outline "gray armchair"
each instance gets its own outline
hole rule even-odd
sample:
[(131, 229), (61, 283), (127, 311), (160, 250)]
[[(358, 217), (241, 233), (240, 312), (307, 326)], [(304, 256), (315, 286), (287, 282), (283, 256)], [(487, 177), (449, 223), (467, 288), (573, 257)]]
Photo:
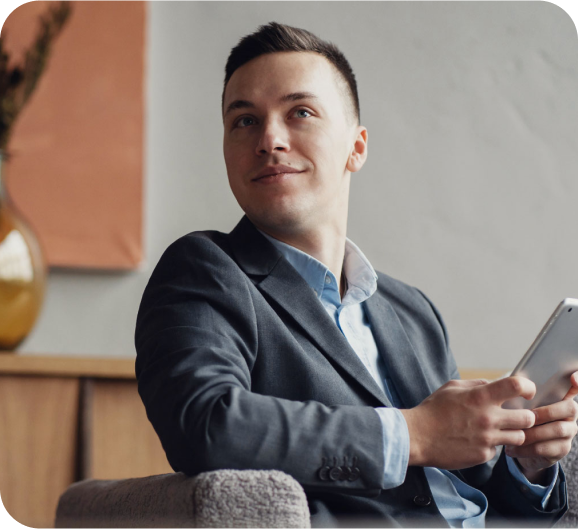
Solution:
[(280, 471), (236, 470), (221, 470), (188, 477), (182, 473), (166, 474), (142, 478), (118, 480), (86, 480), (72, 484), (60, 498), (56, 514), (55, 527), (118, 527), (310, 527), (308, 504), (303, 489), (292, 477)]
[[(280, 471), (234, 470), (221, 470), (188, 477), (181, 473), (167, 474), (141, 478), (118, 480), (86, 480), (71, 485), (60, 498), (56, 514), (55, 527), (229, 527), (310, 527), (308, 504), (303, 489), (292, 477)], [(562, 462), (566, 474), (570, 509), (555, 527), (578, 527), (578, 450), (575, 443), (571, 452)]]

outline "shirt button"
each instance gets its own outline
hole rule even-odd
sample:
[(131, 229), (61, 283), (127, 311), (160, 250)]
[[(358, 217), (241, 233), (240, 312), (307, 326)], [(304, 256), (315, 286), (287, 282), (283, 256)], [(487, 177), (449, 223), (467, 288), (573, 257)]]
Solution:
[(416, 505), (424, 507), (430, 505), (431, 503), (431, 499), (429, 496), (421, 495), (417, 495), (419, 496), (415, 496), (413, 500)]
[(330, 284), (331, 282), (331, 277), (327, 275), (325, 278), (325, 282), (326, 284)]

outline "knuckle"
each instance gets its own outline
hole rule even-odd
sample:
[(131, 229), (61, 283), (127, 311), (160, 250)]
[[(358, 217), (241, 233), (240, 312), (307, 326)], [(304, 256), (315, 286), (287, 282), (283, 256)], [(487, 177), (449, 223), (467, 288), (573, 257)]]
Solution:
[(563, 433), (560, 437), (565, 438), (571, 441), (574, 437), (576, 434), (578, 428), (576, 424), (573, 420), (572, 422), (564, 422), (563, 425), (562, 429)]
[(481, 434), (479, 438), (480, 442), (484, 448), (486, 448), (492, 446), (493, 442), (493, 437), (490, 433), (486, 431)]
[(546, 444), (542, 443), (538, 443), (534, 445), (534, 452), (537, 457), (547, 457), (548, 455), (548, 447)]
[(559, 422), (554, 425), (553, 429), (553, 433), (555, 438), (562, 438), (567, 436), (567, 431), (564, 423)]
[(470, 402), (473, 406), (480, 407), (485, 406), (488, 400), (487, 391), (481, 389), (476, 391), (471, 392), (470, 397)]
[(485, 432), (481, 435), (487, 435), (487, 430), (491, 428), (493, 424), (493, 421), (490, 415), (486, 413), (483, 413), (479, 415), (478, 420), (478, 426)]
[(522, 392), (523, 387), (522, 382), (520, 378), (515, 376), (511, 376), (513, 377), (509, 377), (510, 386), (511, 390), (518, 394)]
[(537, 457), (542, 457), (544, 454), (543, 445), (537, 443), (533, 445), (533, 455)]

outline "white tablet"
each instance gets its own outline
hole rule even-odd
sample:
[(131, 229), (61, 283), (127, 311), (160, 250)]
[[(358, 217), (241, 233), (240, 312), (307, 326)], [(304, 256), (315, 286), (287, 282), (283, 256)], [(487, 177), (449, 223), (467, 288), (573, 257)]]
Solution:
[(571, 386), (570, 377), (573, 372), (578, 370), (578, 299), (566, 298), (558, 306), (529, 349), (511, 374), (523, 376), (531, 380), (536, 384), (537, 390), (535, 397), (529, 401), (521, 397), (505, 402), (502, 407), (510, 409), (532, 409), (558, 402), (564, 398)]

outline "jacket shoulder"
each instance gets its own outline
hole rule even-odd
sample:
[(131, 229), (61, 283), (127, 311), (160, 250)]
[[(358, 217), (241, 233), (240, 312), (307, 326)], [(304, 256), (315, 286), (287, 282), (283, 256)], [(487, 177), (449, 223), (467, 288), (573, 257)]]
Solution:
[(211, 273), (220, 275), (223, 271), (238, 267), (233, 256), (228, 234), (213, 230), (206, 230), (202, 231), (194, 231), (180, 237), (171, 243), (163, 252), (154, 269), (152, 276), (185, 272), (192, 272), (196, 270), (210, 269)]
[(431, 324), (442, 332), (445, 343), (449, 348), (449, 338), (447, 328), (439, 311), (427, 295), (419, 289), (381, 272), (377, 271), (378, 279), (378, 291), (388, 299), (392, 304), (400, 317), (404, 318), (413, 319), (417, 318), (422, 322), (431, 322)]
[(228, 234), (213, 230), (205, 230), (201, 231), (194, 231), (180, 237), (171, 243), (166, 249), (164, 253), (183, 252), (194, 250), (205, 252), (209, 252), (213, 251), (218, 253), (219, 251), (230, 254), (230, 246), (228, 238)]
[(415, 308), (423, 307), (432, 303), (426, 297), (421, 290), (402, 281), (394, 278), (382, 272), (376, 271), (378, 278), (377, 282), (379, 291), (387, 296), (389, 300), (408, 308), (414, 307)]

